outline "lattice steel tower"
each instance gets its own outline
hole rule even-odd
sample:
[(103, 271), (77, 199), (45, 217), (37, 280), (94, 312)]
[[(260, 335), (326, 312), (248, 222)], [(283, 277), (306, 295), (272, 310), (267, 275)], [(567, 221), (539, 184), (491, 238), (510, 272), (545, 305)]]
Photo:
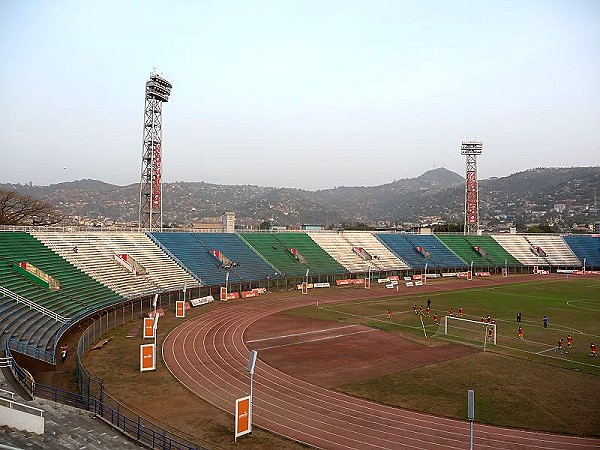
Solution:
[(479, 230), (478, 186), (477, 172), (476, 157), (482, 153), (483, 143), (479, 141), (463, 141), (461, 147), (461, 154), (466, 156), (465, 198), (464, 221), (464, 235), (474, 234), (478, 234)]
[(168, 102), (172, 86), (169, 82), (157, 74), (152, 72), (150, 79), (146, 82), (143, 137), (143, 146), (140, 187), (139, 220), (139, 228), (152, 230), (158, 228), (162, 231), (162, 102)]

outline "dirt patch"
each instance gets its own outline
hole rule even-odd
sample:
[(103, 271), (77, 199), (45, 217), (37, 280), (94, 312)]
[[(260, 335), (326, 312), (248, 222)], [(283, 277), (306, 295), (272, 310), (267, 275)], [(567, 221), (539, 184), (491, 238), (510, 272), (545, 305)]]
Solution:
[(474, 353), (478, 350), (465, 346), (450, 344), (433, 347), (426, 346), (387, 332), (356, 324), (345, 325), (335, 322), (288, 315), (282, 313), (266, 317), (252, 325), (244, 335), (245, 341), (249, 348), (259, 350), (261, 359), (270, 365), (284, 372), (317, 385), (328, 388), (428, 365)]

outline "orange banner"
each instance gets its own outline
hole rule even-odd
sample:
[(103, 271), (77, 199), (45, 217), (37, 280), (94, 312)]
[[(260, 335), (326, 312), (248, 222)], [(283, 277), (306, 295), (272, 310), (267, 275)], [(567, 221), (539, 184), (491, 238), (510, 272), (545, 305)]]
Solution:
[(156, 369), (155, 358), (155, 344), (144, 344), (140, 346), (140, 372), (155, 370)]
[(185, 302), (183, 301), (176, 301), (176, 318), (184, 318), (185, 316)]
[(143, 338), (154, 338), (154, 329), (153, 327), (154, 319), (150, 317), (150, 318), (147, 317), (143, 319)]
[(244, 397), (242, 398), (236, 399), (235, 410), (235, 438), (251, 432), (250, 400), (250, 397)]
[(255, 297), (259, 296), (259, 295), (258, 291), (254, 290), (250, 290), (252, 291), (242, 291), (241, 294), (241, 298), (246, 298)]

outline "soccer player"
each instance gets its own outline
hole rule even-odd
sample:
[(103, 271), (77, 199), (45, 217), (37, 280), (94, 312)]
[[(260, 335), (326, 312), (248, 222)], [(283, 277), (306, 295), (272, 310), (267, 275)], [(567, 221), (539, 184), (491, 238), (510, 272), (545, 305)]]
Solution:
[(420, 304), (419, 311), (419, 315), (423, 316), (424, 314), (423, 306), (421, 305)]
[(517, 323), (519, 323), (520, 325), (521, 321), (521, 312), (519, 312), (521, 311), (517, 312), (516, 319)]
[(426, 312), (427, 317), (430, 317), (430, 307), (427, 307)]
[(492, 340), (493, 338), (493, 329), (492, 327), (488, 327), (488, 340)]
[(462, 319), (463, 311), (462, 307), (459, 307), (458, 311), (459, 317), (461, 317)]
[(485, 319), (483, 315), (480, 320), (482, 323), (486, 320)]
[(415, 315), (418, 314), (417, 309), (417, 307), (415, 303), (413, 306), (413, 312)]
[(390, 309), (387, 310), (387, 315), (386, 315), (388, 320), (391, 320), (392, 318), (392, 313)]
[(561, 354), (563, 354), (563, 340), (562, 338), (558, 341), (557, 346), (557, 347), (555, 351)]
[(438, 315), (436, 312), (433, 317), (434, 323), (436, 323), (437, 325), (438, 321)]
[(590, 352), (589, 356), (597, 357), (596, 349), (596, 345), (592, 342), (590, 345)]
[(569, 334), (567, 337), (567, 349), (571, 349), (573, 344), (573, 339), (571, 335)]
[(543, 327), (546, 329), (548, 326), (548, 320), (547, 316), (544, 316), (543, 321)]
[(523, 334), (523, 330), (521, 326), (519, 326), (518, 331), (518, 338), (521, 340), (525, 339), (524, 338)]
[(451, 307), (449, 311), (449, 315), (451, 316), (455, 316), (454, 315), (453, 307)]
[(427, 308), (430, 309), (431, 305), (431, 300), (432, 299), (428, 298), (427, 303)]
[(487, 318), (487, 323), (491, 323), (492, 320), (490, 315), (488, 313)]

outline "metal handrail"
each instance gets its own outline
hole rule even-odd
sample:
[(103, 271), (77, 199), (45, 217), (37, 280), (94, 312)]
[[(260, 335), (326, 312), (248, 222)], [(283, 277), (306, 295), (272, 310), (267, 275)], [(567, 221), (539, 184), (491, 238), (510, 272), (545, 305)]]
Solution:
[(68, 323), (71, 319), (54, 312), (47, 308), (38, 304), (37, 303), (11, 291), (1, 286), (0, 287), (0, 293), (4, 296), (12, 299), (19, 303), (25, 304), (27, 306), (31, 309), (33, 309), (57, 321), (63, 323)]

